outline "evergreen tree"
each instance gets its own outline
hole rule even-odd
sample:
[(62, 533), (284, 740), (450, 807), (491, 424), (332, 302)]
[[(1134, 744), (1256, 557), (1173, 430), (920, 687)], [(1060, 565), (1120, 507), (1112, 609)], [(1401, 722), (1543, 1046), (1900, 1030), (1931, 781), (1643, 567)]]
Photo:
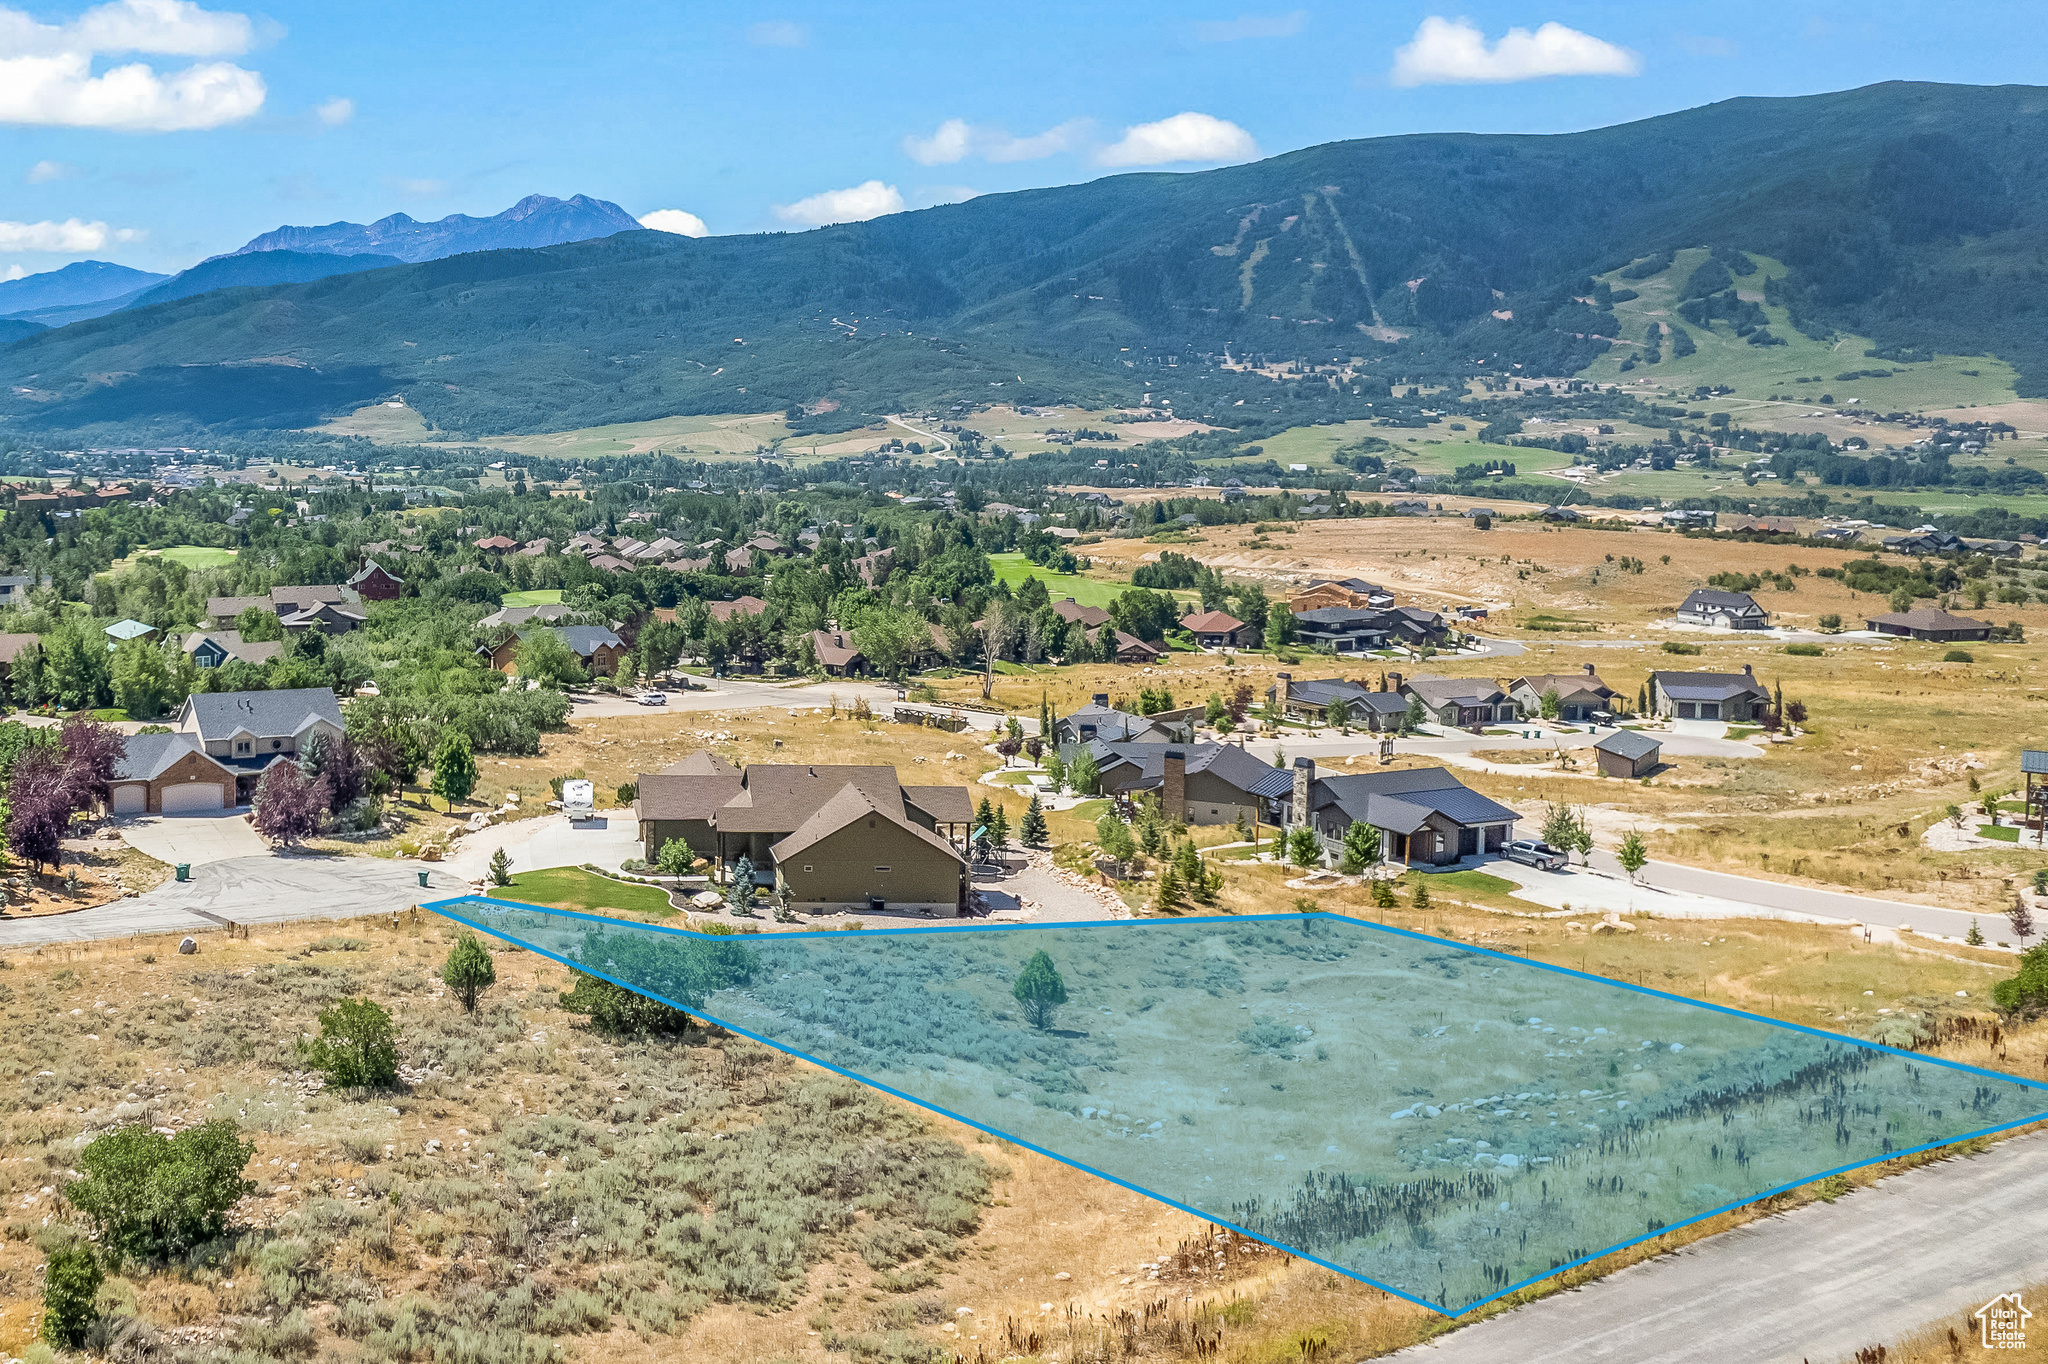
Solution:
[(1417, 876), (1412, 888), (1411, 901), (1414, 908), (1419, 909), (1427, 909), (1430, 905), (1430, 897), (1425, 877)]
[(1027, 847), (1042, 847), (1048, 839), (1048, 831), (1040, 796), (1034, 793), (1020, 824), (1020, 838)]
[(1390, 909), (1397, 905), (1391, 881), (1376, 878), (1372, 881), (1370, 895), (1372, 907), (1383, 909)]
[(450, 807), (457, 802), (466, 801), (474, 790), (479, 775), (471, 744), (467, 735), (458, 730), (450, 729), (444, 733), (434, 759), (433, 793), (443, 797)]
[(1067, 991), (1052, 959), (1044, 950), (1039, 949), (1028, 961), (1013, 985), (1012, 995), (1022, 1008), (1028, 1023), (1040, 1030), (1050, 1029), (1059, 1009), (1068, 1001)]
[(1171, 864), (1162, 867), (1156, 886), (1156, 893), (1152, 908), (1157, 913), (1170, 913), (1175, 911), (1181, 903), (1182, 889), (1180, 878)]
[(501, 846), (493, 854), (489, 863), (489, 875), (493, 885), (499, 887), (509, 886), (512, 882), (511, 863), (508, 852)]
[(1381, 848), (1379, 830), (1362, 820), (1356, 820), (1345, 829), (1341, 870), (1347, 874), (1357, 875), (1379, 860)]
[(1307, 868), (1314, 866), (1319, 859), (1320, 850), (1319, 841), (1313, 830), (1304, 825), (1295, 827), (1287, 836), (1286, 847), (1289, 859), (1296, 867)]
[(463, 931), (449, 951), (441, 973), (442, 980), (462, 1003), (466, 1012), (474, 1013), (481, 992), (496, 982), (495, 971), (491, 955), (474, 933)]
[(978, 828), (986, 831), (991, 839), (995, 839), (995, 818), (993, 802), (990, 798), (985, 796), (975, 810), (975, 822)]
[(1005, 808), (999, 803), (992, 807), (993, 823), (991, 834), (997, 847), (1006, 847), (1009, 841), (1010, 827)]
[(1966, 943), (1971, 946), (1982, 946), (1985, 940), (1977, 921), (1973, 916), (1970, 929), (1966, 937)]
[(755, 869), (750, 857), (743, 853), (732, 867), (729, 875), (726, 899), (734, 913), (743, 917), (751, 917), (753, 913), (752, 905), (755, 891), (754, 878)]

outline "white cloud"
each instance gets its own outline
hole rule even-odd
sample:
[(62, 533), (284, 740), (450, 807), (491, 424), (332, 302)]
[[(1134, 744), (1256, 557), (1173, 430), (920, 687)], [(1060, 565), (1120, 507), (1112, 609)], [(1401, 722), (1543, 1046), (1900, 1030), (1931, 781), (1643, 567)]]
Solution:
[(643, 215), (637, 220), (643, 227), (693, 238), (709, 236), (709, 230), (703, 219), (694, 213), (678, 209), (659, 209)]
[(41, 184), (58, 180), (75, 178), (82, 173), (78, 168), (67, 163), (50, 160), (41, 160), (34, 164), (25, 175), (26, 182), (32, 184)]
[(26, 277), (28, 273), (27, 269), (18, 263), (7, 266), (4, 270), (0, 270), (0, 282), (10, 281)]
[(1398, 86), (1450, 83), (1496, 83), (1568, 75), (1636, 75), (1641, 63), (1634, 52), (1552, 21), (1533, 31), (1514, 27), (1489, 47), (1483, 31), (1469, 20), (1431, 16), (1423, 20), (1411, 42), (1396, 51), (1391, 79)]
[(415, 197), (437, 197), (447, 192), (448, 184), (446, 180), (427, 178), (394, 178), (391, 183), (394, 189), (402, 194)]
[(1038, 134), (1019, 138), (999, 128), (977, 127), (957, 118), (942, 122), (931, 137), (907, 136), (903, 142), (905, 153), (922, 165), (954, 164), (974, 154), (990, 162), (1013, 162), (1039, 159), (1072, 149), (1083, 140), (1091, 123), (1084, 119), (1070, 120)]
[(223, 57), (247, 52), (255, 38), (254, 27), (245, 15), (205, 10), (187, 0), (114, 0), (63, 24), (42, 24), (23, 11), (0, 5), (0, 123), (85, 127), (132, 131), (170, 131), (212, 128), (248, 117), (260, 110), (267, 93), (261, 75), (224, 61), (201, 62), (180, 70), (160, 73), (148, 63), (132, 62), (93, 74), (94, 58), (118, 52), (186, 57)]
[(808, 30), (801, 24), (784, 20), (759, 22), (750, 27), (747, 34), (748, 41), (755, 46), (772, 47), (801, 47), (807, 45), (809, 40)]
[(1284, 14), (1264, 15), (1242, 15), (1232, 20), (1196, 22), (1193, 27), (1195, 39), (1202, 42), (1228, 42), (1255, 39), (1283, 38), (1296, 36), (1302, 31), (1308, 16), (1306, 10), (1295, 10)]
[(773, 206), (774, 214), (782, 221), (809, 226), (856, 222), (903, 211), (905, 202), (897, 187), (874, 179), (850, 188), (824, 191), (789, 204)]
[(1251, 159), (1258, 155), (1257, 146), (1249, 133), (1233, 123), (1199, 112), (1184, 112), (1156, 122), (1127, 127), (1121, 139), (1098, 153), (1097, 161), (1104, 166), (1149, 166), (1180, 162), (1215, 162)]
[(0, 252), (46, 252), (64, 254), (77, 254), (97, 251), (112, 243), (126, 243), (139, 239), (143, 234), (135, 229), (112, 229), (103, 221), (84, 222), (72, 217), (61, 223), (47, 220), (35, 223), (0, 221)]
[(355, 112), (353, 100), (345, 97), (336, 97), (325, 102), (316, 107), (315, 112), (316, 116), (322, 124), (330, 128), (343, 126), (353, 119)]

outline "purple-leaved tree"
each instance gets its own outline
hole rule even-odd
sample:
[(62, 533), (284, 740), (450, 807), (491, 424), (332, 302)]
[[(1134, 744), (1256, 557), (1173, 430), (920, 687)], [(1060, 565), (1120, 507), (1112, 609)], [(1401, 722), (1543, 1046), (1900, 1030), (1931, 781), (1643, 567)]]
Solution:
[(257, 784), (254, 796), (253, 828), (263, 836), (290, 847), (317, 831), (320, 816), (327, 807), (328, 795), (324, 780), (307, 781), (296, 762), (275, 760), (264, 772)]
[(112, 727), (89, 719), (78, 718), (64, 724), (59, 736), (72, 810), (83, 811), (110, 802), (110, 786), (118, 764), (125, 752), (125, 737)]
[(24, 751), (16, 763), (8, 790), (7, 844), (12, 852), (39, 871), (60, 861), (61, 844), (73, 810), (73, 797), (62, 752), (56, 745), (37, 744)]

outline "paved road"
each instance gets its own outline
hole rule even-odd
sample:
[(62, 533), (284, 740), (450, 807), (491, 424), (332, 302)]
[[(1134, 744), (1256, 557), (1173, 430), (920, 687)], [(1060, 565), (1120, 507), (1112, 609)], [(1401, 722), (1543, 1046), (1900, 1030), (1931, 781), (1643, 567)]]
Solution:
[(1931, 1323), (1956, 1320), (1992, 1298), (2048, 1276), (2048, 1133), (2008, 1140), (1975, 1157), (1953, 1159), (1890, 1178), (1830, 1204), (1816, 1204), (1708, 1239), (1671, 1256), (1636, 1266), (1449, 1334), (1440, 1341), (1395, 1355), (1414, 1364), (1540, 1364), (1609, 1359), (1634, 1364), (1694, 1364), (1701, 1360), (1742, 1361), (1746, 1364), (1833, 1364), (1863, 1347), (1897, 1340)]
[(418, 887), (418, 865), (370, 858), (266, 856), (215, 862), (195, 867), (189, 883), (168, 882), (143, 895), (68, 914), (0, 920), (0, 952), (62, 942), (172, 933), (196, 933), (220, 927), (222, 923), (259, 924), (397, 912), (426, 900), (458, 893), (467, 886), (447, 872), (429, 868), (429, 887)]
[[(1426, 732), (1394, 741), (1396, 754), (1459, 757), (1477, 750), (1542, 750), (1587, 748), (1614, 731), (1609, 730), (1556, 733), (1534, 723), (1514, 722), (1494, 727), (1512, 731), (1505, 735), (1475, 735), (1460, 731), (1445, 733)], [(1277, 746), (1290, 757), (1340, 758), (1346, 756), (1377, 757), (1381, 735), (1361, 731), (1344, 737), (1332, 729), (1321, 731), (1321, 737), (1307, 737), (1307, 731), (1295, 731), (1276, 738), (1247, 738), (1246, 749), (1269, 762)], [(1658, 731), (1652, 734), (1672, 756), (1757, 758), (1764, 750), (1752, 743), (1701, 734), (1687, 734)], [(1535, 733), (1534, 739), (1520, 737), (1523, 733)]]
[[(1979, 916), (1925, 905), (1769, 881), (1653, 860), (1646, 865), (1641, 878), (1651, 886), (1739, 902), (1796, 914), (1892, 927), (1909, 927), (1919, 934), (1931, 934), (1961, 940), (1967, 936), (1972, 919), (1976, 918), (1986, 937), (1994, 941), (2011, 936), (2002, 918)], [(1595, 852), (1593, 867), (1620, 875), (1620, 867), (1610, 853)]]

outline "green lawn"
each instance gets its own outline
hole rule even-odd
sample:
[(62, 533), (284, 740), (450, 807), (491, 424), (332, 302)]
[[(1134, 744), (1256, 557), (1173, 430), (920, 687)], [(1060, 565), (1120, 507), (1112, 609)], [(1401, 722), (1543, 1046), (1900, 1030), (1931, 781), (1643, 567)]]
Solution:
[(235, 562), (238, 553), (234, 550), (186, 545), (172, 547), (161, 551), (161, 557), (177, 562), (189, 569), (201, 569), (227, 566)]
[(562, 603), (562, 593), (561, 589), (542, 589), (508, 593), (501, 596), (501, 607), (520, 607)]
[[(1510, 880), (1479, 871), (1466, 870), (1446, 873), (1427, 873), (1432, 892), (1454, 890), (1474, 894), (1502, 895), (1511, 893), (1519, 888), (1518, 884)], [(1404, 882), (1424, 873), (1412, 869), (1403, 878)]]
[(1106, 581), (1075, 574), (1059, 574), (1029, 562), (1020, 552), (990, 554), (989, 561), (997, 580), (1015, 588), (1028, 577), (1035, 577), (1045, 585), (1055, 601), (1071, 596), (1079, 605), (1108, 607), (1114, 598), (1130, 587), (1128, 581)]
[(1982, 824), (1977, 827), (1979, 835), (1988, 839), (2009, 842), (2017, 844), (2020, 830), (2014, 826)]
[(574, 868), (553, 868), (514, 874), (511, 886), (495, 889), (490, 893), (521, 902), (607, 916), (621, 912), (657, 917), (670, 917), (674, 912), (664, 891), (653, 887), (624, 884)]

